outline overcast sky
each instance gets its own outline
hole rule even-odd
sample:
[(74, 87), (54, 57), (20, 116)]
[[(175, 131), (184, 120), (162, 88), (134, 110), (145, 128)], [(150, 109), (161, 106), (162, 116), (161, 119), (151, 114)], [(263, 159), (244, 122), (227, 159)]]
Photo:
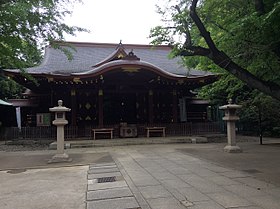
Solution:
[(79, 33), (76, 37), (66, 36), (67, 41), (93, 42), (118, 43), (121, 39), (123, 44), (148, 44), (151, 40), (147, 38), (151, 28), (160, 25), (160, 15), (156, 11), (156, 7), (155, 5), (159, 3), (159, 0), (87, 0), (83, 0), (84, 3), (75, 5), (72, 16), (66, 19), (66, 23), (70, 25), (74, 25), (86, 28), (90, 30), (90, 33)]

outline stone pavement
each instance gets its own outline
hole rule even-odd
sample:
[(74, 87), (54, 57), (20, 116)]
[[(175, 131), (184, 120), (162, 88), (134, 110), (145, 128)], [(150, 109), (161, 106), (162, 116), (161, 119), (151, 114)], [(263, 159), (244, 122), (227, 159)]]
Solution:
[[(71, 158), (86, 156), (84, 165), (80, 159), (79, 163), (60, 166), (54, 165), (24, 170), (24, 166), (20, 167), (23, 171), (1, 169), (4, 164), (0, 162), (0, 208), (20, 208), (25, 209), (34, 208), (53, 208), (120, 209), (221, 209), (229, 208), (242, 209), (280, 209), (280, 186), (272, 179), (265, 181), (267, 170), (279, 177), (277, 162), (280, 157), (280, 147), (258, 146), (254, 143), (241, 143), (240, 145), (244, 150), (243, 155), (226, 153), (229, 157), (218, 152), (225, 144), (210, 144), (176, 144), (154, 145), (141, 145), (74, 149), (66, 150)], [(20, 165), (20, 156), (31, 158), (43, 161), (39, 156), (46, 155), (54, 151), (41, 151), (37, 152), (10, 153), (0, 152), (0, 158), (13, 156), (14, 166)], [(243, 169), (246, 164), (248, 169), (255, 168), (264, 174), (260, 177), (253, 172), (247, 172)], [(266, 159), (271, 160), (268, 153), (273, 153), (274, 158), (278, 156), (275, 164), (271, 163), (265, 164)], [(257, 161), (259, 156), (263, 158), (263, 162), (257, 167)], [(248, 148), (256, 146), (254, 152)], [(250, 161), (246, 160), (249, 156)], [(108, 157), (109, 153), (112, 158)]]
[(115, 163), (106, 163), (104, 164), (96, 164), (90, 165), (88, 173), (88, 177), (87, 200), (87, 209), (121, 208), (125, 209), (130, 208), (139, 208), (139, 204), (134, 196), (131, 191)]
[[(150, 208), (155, 209), (181, 209), (185, 208), (194, 209), (225, 209), (223, 208), (256, 209), (264, 208), (275, 209), (280, 208), (280, 188), (273, 184), (259, 180), (250, 174), (223, 166), (179, 152), (178, 149), (191, 146), (198, 146), (196, 145), (178, 145), (140, 147), (132, 149), (126, 148), (115, 152), (113, 156), (124, 177), (135, 196), (141, 196), (144, 198), (139, 201), (141, 209), (146, 209)], [(197, 145), (201, 147), (206, 145)]]

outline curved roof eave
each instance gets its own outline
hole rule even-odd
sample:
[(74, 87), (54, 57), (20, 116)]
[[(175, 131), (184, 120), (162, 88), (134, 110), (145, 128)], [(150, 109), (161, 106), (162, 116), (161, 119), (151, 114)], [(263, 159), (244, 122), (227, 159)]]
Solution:
[[(144, 68), (145, 69), (158, 74), (166, 78), (171, 79), (183, 79), (185, 80), (200, 79), (212, 77), (216, 77), (219, 75), (215, 74), (195, 75), (180, 75), (168, 72), (150, 63), (144, 61), (138, 60), (116, 60), (109, 62), (102, 65), (94, 68), (85, 72), (79, 73), (69, 73), (65, 74), (57, 73), (35, 73), (33, 72), (29, 73), (33, 76), (40, 77), (40, 76), (55, 77), (65, 78), (70, 77), (76, 77), (85, 78), (91, 76), (97, 76), (103, 73), (105, 73), (117, 68), (128, 67)], [(20, 70), (16, 69), (5, 69), (4, 71), (8, 73), (15, 74), (21, 73), (20, 72)]]
[(106, 63), (101, 66), (95, 68), (86, 72), (78, 73), (71, 73), (72, 76), (76, 76), (85, 77), (92, 75), (92, 76), (101, 74), (109, 71), (116, 68), (120, 68), (128, 66), (133, 67), (144, 68), (151, 71), (159, 74), (163, 76), (163, 77), (176, 79), (181, 78), (181, 79), (186, 78), (188, 78), (186, 76), (174, 74), (166, 71), (150, 63), (142, 61), (135, 60), (131, 61), (127, 60), (117, 60)]

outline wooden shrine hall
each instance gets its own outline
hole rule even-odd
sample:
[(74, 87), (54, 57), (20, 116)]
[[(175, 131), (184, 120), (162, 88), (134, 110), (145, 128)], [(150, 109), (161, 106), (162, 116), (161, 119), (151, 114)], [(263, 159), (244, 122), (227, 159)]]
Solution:
[(207, 121), (206, 109), (208, 105), (206, 101), (197, 99), (193, 90), (216, 81), (218, 76), (208, 72), (185, 68), (180, 58), (168, 58), (171, 48), (165, 45), (155, 46), (149, 45), (94, 43), (64, 42), (59, 44), (61, 48), (46, 46), (44, 58), (40, 65), (26, 69), (27, 73), (33, 76), (39, 85), (25, 78), (18, 69), (4, 70), (5, 74), (28, 89), (25, 95), (25, 100), (30, 106), (26, 105), (22, 110), (22, 119), (24, 124), (31, 126), (36, 126), (36, 114), (48, 114), (50, 107), (56, 106), (59, 99), (63, 100), (65, 106), (71, 108), (71, 112), (67, 113), (67, 118), (71, 126), (92, 126), (96, 127), (111, 126), (122, 123), (133, 124), (158, 124), (183, 123), (189, 121)]

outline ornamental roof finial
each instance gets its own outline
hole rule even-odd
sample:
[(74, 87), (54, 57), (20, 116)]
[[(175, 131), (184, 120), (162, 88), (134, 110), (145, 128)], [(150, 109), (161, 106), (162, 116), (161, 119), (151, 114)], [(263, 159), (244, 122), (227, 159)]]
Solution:
[(121, 38), (120, 41), (116, 48), (116, 49), (124, 47), (123, 46)]

